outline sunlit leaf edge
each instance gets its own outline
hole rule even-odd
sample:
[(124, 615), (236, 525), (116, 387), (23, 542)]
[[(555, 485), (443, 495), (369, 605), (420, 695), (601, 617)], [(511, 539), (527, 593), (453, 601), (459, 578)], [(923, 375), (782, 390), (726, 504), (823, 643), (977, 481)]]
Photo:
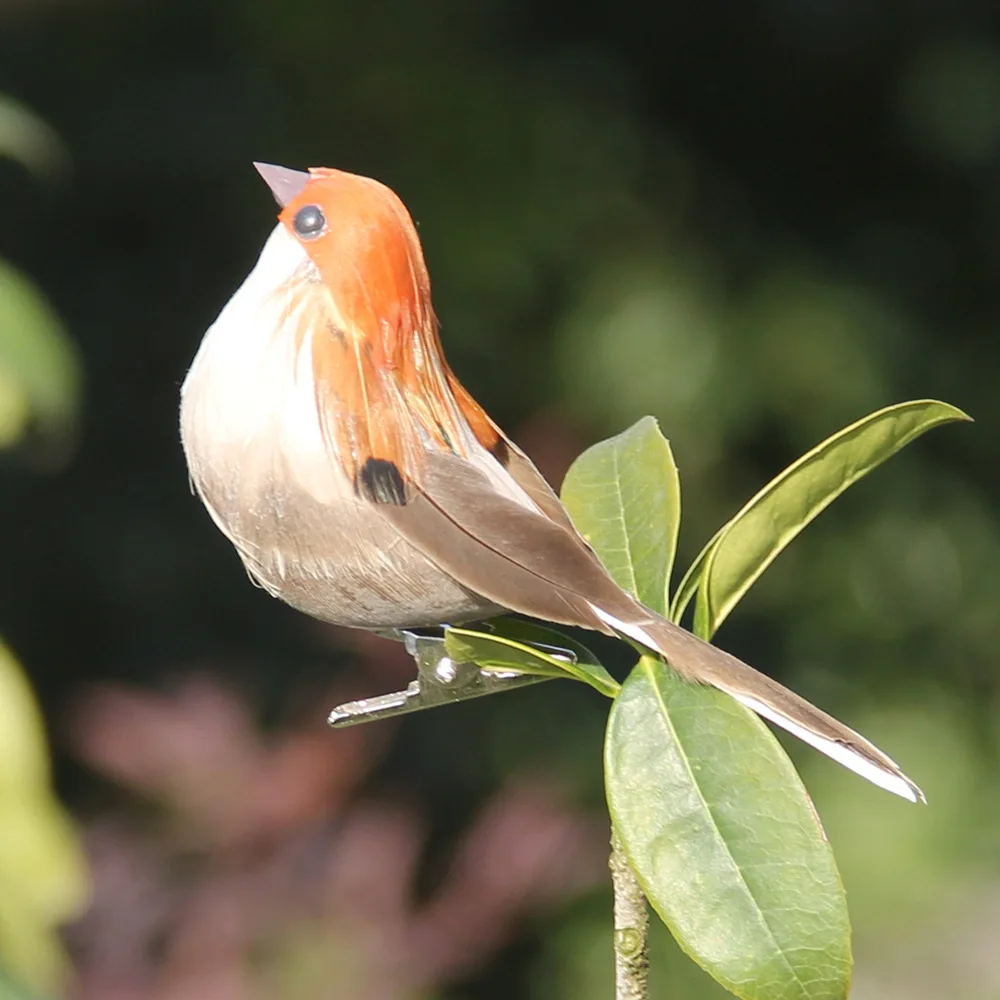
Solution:
[(726, 537), (735, 525), (796, 475), (799, 471), (838, 446), (849, 442), (852, 437), (885, 419), (898, 416), (908, 410), (927, 409), (940, 410), (939, 414), (901, 436), (885, 454), (848, 477), (804, 518), (795, 531), (786, 534), (740, 588), (714, 616), (709, 614), (699, 598), (700, 607), (695, 623), (695, 631), (703, 638), (709, 638), (752, 585), (799, 533), (837, 498), (858, 481), (929, 430), (946, 423), (973, 420), (970, 416), (958, 408), (938, 400), (922, 399), (890, 405), (865, 416), (823, 440), (782, 471), (745, 503), (736, 514), (717, 531), (691, 564), (676, 592), (670, 611), (672, 620), (679, 621), (694, 594), (710, 584), (712, 561), (724, 545)]
[[(595, 658), (589, 663), (578, 658), (575, 663), (549, 654), (531, 645), (495, 633), (452, 627), (445, 631), (446, 648), (453, 659), (475, 663), (482, 667), (502, 668), (542, 676), (577, 680), (587, 684), (608, 698), (614, 698), (620, 686)], [(553, 631), (553, 637), (566, 639), (565, 646), (576, 654), (577, 644)], [(483, 652), (482, 646), (489, 647), (489, 652)]]

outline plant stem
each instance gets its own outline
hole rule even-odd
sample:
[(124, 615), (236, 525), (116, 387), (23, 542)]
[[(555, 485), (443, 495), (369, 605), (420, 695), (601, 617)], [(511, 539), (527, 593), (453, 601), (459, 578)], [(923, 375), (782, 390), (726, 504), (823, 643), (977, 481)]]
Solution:
[(648, 1000), (648, 936), (649, 916), (645, 897), (625, 854), (617, 833), (612, 826), (611, 851), (609, 866), (612, 877), (614, 905), (615, 1000)]

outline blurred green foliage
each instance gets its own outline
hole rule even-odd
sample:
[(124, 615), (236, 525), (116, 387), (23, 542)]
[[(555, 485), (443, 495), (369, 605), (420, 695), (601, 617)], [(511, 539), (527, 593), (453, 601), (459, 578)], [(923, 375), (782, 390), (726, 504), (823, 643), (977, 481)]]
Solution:
[(55, 989), (66, 977), (65, 957), (54, 929), (80, 912), (87, 896), (86, 868), (73, 824), (53, 795), (42, 720), (25, 677), (18, 663), (7, 649), (0, 646), (0, 967), (6, 968), (15, 979), (37, 989)]
[(0, 260), (0, 447), (12, 447), (32, 431), (49, 443), (64, 439), (73, 427), (79, 403), (79, 375), (75, 353), (63, 330), (62, 324), (29, 279), (4, 261)]
[[(67, 976), (66, 959), (55, 929), (81, 911), (87, 895), (86, 867), (73, 823), (53, 794), (44, 724), (26, 676), (10, 650), (0, 643), (0, 976), (5, 969), (12, 978), (9, 985), (0, 979), (0, 996), (20, 997), (18, 984), (46, 992), (60, 987)], [(31, 435), (36, 447), (65, 439), (77, 416), (79, 375), (75, 352), (53, 310), (29, 280), (9, 264), (0, 259), (0, 449), (9, 449)], [(0, 96), (0, 153), (21, 159), (25, 165), (40, 170), (51, 166), (60, 147), (48, 128), (25, 109)]]
[[(56, 312), (30, 279), (9, 262), (0, 258), (0, 449), (12, 447), (30, 436), (34, 449), (41, 447), (63, 454), (78, 413), (81, 382), (77, 352)], [(0, 93), (0, 159), (6, 157), (44, 180), (58, 177), (66, 167), (67, 153), (57, 135), (46, 123), (21, 104)]]
[[(0, 90), (43, 113), (72, 155), (73, 177), (38, 185), (19, 164), (0, 162), (0, 256), (37, 283), (73, 331), (86, 371), (88, 410), (73, 458), (50, 476), (29, 475), (17, 449), (5, 458), (0, 628), (28, 665), (52, 720), (71, 718), (83, 684), (117, 678), (160, 683), (207, 662), (268, 706), (264, 722), (361, 658), (343, 639), (301, 619), (248, 586), (230, 549), (189, 495), (176, 432), (177, 389), (202, 333), (249, 268), (273, 221), (274, 207), (249, 164), (255, 158), (301, 167), (324, 163), (378, 176), (401, 193), (421, 227), (450, 361), (481, 401), (558, 479), (576, 452), (650, 412), (658, 417), (685, 473), (681, 562), (764, 481), (836, 428), (895, 399), (946, 398), (977, 416), (975, 428), (921, 443), (835, 505), (768, 570), (719, 640), (865, 732), (919, 775), (931, 805), (918, 812), (791, 745), (840, 858), (856, 931), (857, 995), (992, 998), (1000, 989), (993, 901), (1000, 885), (997, 743), (1000, 547), (997, 378), (1000, 371), (1000, 142), (995, 99), (1000, 33), (995, 2), (890, 3), (753, 0), (738, 5), (547, 0), (329, 2), (24, 0), (0, 6)], [(598, 809), (603, 700), (575, 685), (539, 685), (537, 690), (415, 721), (397, 732), (374, 781), (424, 806), (435, 845), (445, 844), (511, 772), (548, 772), (583, 805)], [(535, 926), (485, 969), (467, 972), (451, 996), (606, 997), (607, 899), (586, 899)], [(104, 814), (107, 793), (61, 755), (59, 772), (81, 813)], [(713, 994), (666, 947), (659, 996)], [(385, 680), (372, 666), (361, 694)], [(88, 945), (82, 967), (104, 953)]]

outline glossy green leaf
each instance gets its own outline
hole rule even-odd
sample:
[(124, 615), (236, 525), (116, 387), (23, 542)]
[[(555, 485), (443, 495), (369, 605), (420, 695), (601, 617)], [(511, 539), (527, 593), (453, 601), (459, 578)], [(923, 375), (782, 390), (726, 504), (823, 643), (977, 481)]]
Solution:
[[(769, 730), (754, 716), (719, 691), (685, 682), (660, 660), (646, 656), (632, 672), (612, 706), (605, 746), (606, 787), (614, 824), (651, 903), (690, 955), (721, 983), (742, 997), (793, 1000), (846, 997), (850, 975), (849, 925), (843, 891), (830, 850), (809, 799), (791, 763)], [(642, 421), (623, 436), (589, 450), (577, 460), (564, 485), (564, 499), (575, 523), (620, 583), (662, 610), (677, 520), (676, 471), (650, 439), (659, 433), (651, 421)]]
[(55, 987), (61, 976), (65, 960), (54, 928), (80, 910), (88, 890), (85, 862), (69, 819), (51, 791), (47, 749), (42, 721), (26, 678), (10, 652), (0, 645), (0, 963), (18, 981), (37, 988)]
[(621, 686), (608, 672), (595, 655), (587, 646), (556, 628), (536, 622), (510, 616), (506, 616), (490, 622), (492, 634), (521, 643), (553, 647), (573, 653), (576, 658), (576, 669), (588, 675), (580, 678), (611, 699), (618, 694)]
[(675, 554), (680, 518), (680, 482), (669, 443), (652, 417), (645, 417), (623, 433), (593, 446), (578, 457), (566, 475), (562, 488), (562, 499), (578, 529), (597, 552), (610, 573), (621, 586), (638, 596), (647, 606), (663, 614), (667, 609), (669, 581)]
[(679, 588), (672, 610), (676, 621), (695, 592), (699, 593), (694, 631), (709, 638), (756, 580), (792, 540), (837, 497), (873, 469), (931, 428), (949, 422), (971, 419), (953, 406), (933, 400), (918, 400), (891, 406), (869, 415), (828, 438), (796, 461), (755, 495), (710, 542), (695, 561)]
[[(462, 662), (473, 662), (483, 667), (499, 668), (558, 678), (572, 678), (588, 684), (609, 698), (616, 696), (620, 686), (586, 647), (555, 630), (531, 623), (505, 618), (491, 623), (492, 632), (453, 628), (446, 629), (446, 648), (452, 659)], [(567, 650), (576, 656), (576, 663), (556, 657), (557, 649)], [(546, 650), (538, 645), (552, 647)]]
[(767, 728), (755, 716), (721, 692), (687, 683), (658, 659), (644, 656), (623, 686), (610, 714), (605, 751), (606, 786), (610, 811), (628, 857), (650, 902), (684, 949), (702, 967), (736, 995), (752, 1000), (832, 1000), (848, 995), (851, 965), (849, 927), (844, 894), (832, 853), (792, 764)]

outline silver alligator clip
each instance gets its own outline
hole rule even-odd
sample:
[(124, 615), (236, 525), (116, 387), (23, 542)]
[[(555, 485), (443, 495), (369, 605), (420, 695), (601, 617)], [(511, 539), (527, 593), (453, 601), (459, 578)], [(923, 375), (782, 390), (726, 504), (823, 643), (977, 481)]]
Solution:
[[(444, 636), (427, 636), (404, 630), (384, 634), (404, 642), (406, 650), (416, 661), (419, 676), (402, 691), (362, 699), (342, 704), (333, 709), (328, 718), (330, 726), (341, 727), (373, 721), (532, 685), (552, 678), (518, 671), (479, 667), (476, 663), (456, 663), (447, 655)], [(576, 656), (570, 651), (538, 644), (539, 648), (553, 656), (576, 663)]]

